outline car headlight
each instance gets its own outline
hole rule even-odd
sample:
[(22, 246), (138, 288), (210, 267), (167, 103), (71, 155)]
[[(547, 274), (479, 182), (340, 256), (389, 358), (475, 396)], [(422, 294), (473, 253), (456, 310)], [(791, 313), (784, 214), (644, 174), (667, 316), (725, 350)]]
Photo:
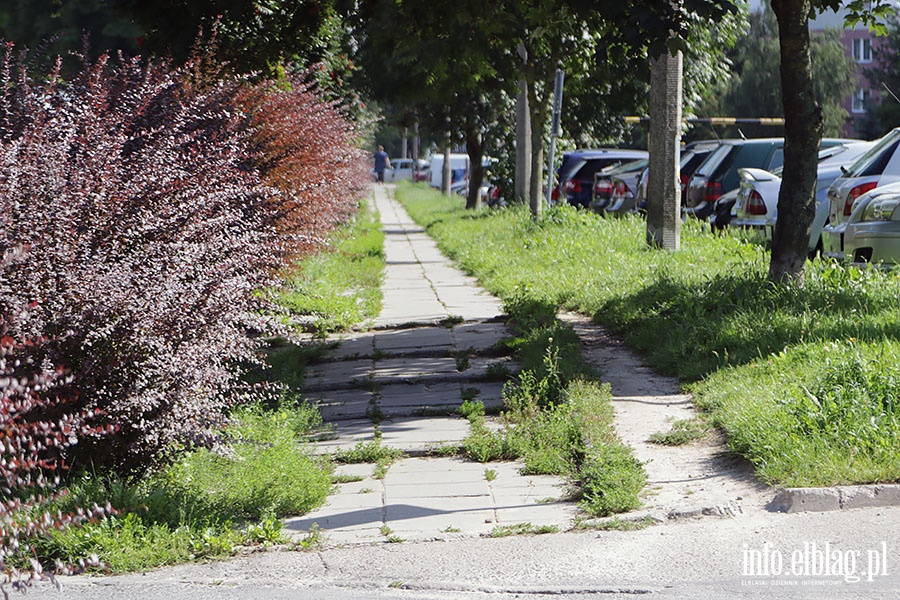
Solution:
[(865, 208), (860, 221), (866, 222), (879, 221), (889, 221), (894, 219), (895, 212), (897, 213), (897, 217), (900, 218), (900, 211), (895, 211), (900, 203), (900, 197), (890, 197), (872, 199)]

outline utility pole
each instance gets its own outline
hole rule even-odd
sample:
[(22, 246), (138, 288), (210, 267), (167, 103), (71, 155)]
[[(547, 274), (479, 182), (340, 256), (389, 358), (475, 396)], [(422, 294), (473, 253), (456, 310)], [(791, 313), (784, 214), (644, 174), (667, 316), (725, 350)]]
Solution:
[(658, 57), (651, 60), (651, 79), (649, 145), (650, 156), (647, 207), (647, 242), (650, 246), (668, 250), (678, 250), (680, 246), (681, 207), (679, 170), (682, 105), (682, 54), (679, 50), (674, 56), (667, 51)]

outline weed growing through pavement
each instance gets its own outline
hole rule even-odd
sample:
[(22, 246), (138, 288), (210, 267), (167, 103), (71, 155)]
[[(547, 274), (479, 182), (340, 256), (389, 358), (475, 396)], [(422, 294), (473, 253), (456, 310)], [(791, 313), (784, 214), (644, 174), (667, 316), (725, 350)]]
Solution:
[(465, 322), (464, 316), (456, 315), (450, 315), (440, 321), (440, 325), (447, 328), (451, 328), (455, 326), (455, 325), (459, 325)]
[(460, 453), (463, 447), (458, 443), (450, 443), (446, 443), (427, 447), (427, 453), (429, 456), (440, 457), (445, 457), (454, 456)]
[(497, 479), (497, 472), (495, 469), (487, 468), (484, 471), (484, 477), (486, 481), (491, 482)]
[(473, 401), (479, 396), (481, 392), (478, 388), (474, 387), (466, 387), (461, 390), (461, 398), (464, 402), (469, 401)]
[(680, 446), (692, 443), (701, 440), (707, 436), (711, 430), (712, 426), (707, 419), (700, 418), (676, 420), (669, 431), (665, 432), (657, 432), (648, 437), (648, 441), (655, 444), (671, 446)]
[(367, 487), (368, 488), (364, 488), (360, 489), (358, 493), (361, 494), (365, 494), (374, 493), (375, 490)]
[(511, 370), (506, 362), (497, 361), (488, 364), (485, 368), (484, 376), (487, 381), (507, 381), (511, 376)]
[(379, 531), (380, 535), (386, 537), (392, 534), (394, 532), (393, 531), (388, 525), (384, 524), (380, 526)]
[(334, 461), (340, 463), (352, 464), (359, 463), (377, 463), (382, 460), (387, 460), (392, 462), (400, 458), (404, 454), (401, 450), (384, 446), (380, 443), (380, 439), (374, 441), (366, 442), (360, 441), (353, 448), (336, 450), (332, 455)]
[(455, 352), (454, 355), (457, 372), (464, 372), (469, 368), (470, 364), (470, 353), (465, 351)]
[(388, 470), (393, 461), (394, 460), (386, 457), (378, 460), (373, 470), (373, 477), (378, 480), (383, 480), (386, 476)]
[(314, 522), (311, 526), (306, 535), (299, 539), (296, 544), (298, 548), (306, 550), (314, 549), (322, 547), (325, 542), (325, 538), (318, 524)]
[(552, 533), (558, 533), (561, 529), (556, 525), (543, 525), (537, 526), (533, 525), (529, 522), (510, 525), (495, 526), (490, 533), (489, 537), (497, 538), (515, 535), (536, 535)]
[(600, 520), (576, 519), (572, 529), (579, 530), (610, 531), (633, 531), (645, 529), (658, 523), (652, 516), (645, 516), (638, 519), (624, 519), (616, 517)]
[(358, 482), (363, 481), (364, 477), (359, 475), (341, 474), (332, 474), (332, 484), (344, 484)]
[(443, 529), (440, 530), (440, 532), (445, 533), (458, 533), (462, 531), (460, 528), (452, 526), (448, 526)]

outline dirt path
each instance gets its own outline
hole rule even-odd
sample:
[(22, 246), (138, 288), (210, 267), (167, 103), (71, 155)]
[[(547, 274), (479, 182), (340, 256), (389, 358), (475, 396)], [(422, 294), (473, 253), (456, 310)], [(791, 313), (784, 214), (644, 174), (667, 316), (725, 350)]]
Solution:
[(616, 428), (622, 440), (633, 448), (638, 459), (644, 462), (648, 475), (648, 484), (643, 495), (645, 509), (660, 518), (695, 516), (702, 514), (728, 516), (766, 510), (766, 505), (775, 496), (776, 490), (760, 483), (747, 462), (730, 454), (719, 432), (714, 432), (701, 442), (675, 447), (653, 444), (647, 441), (653, 433), (669, 431), (673, 421), (692, 418), (696, 414), (691, 395), (682, 393), (677, 379), (656, 374), (620, 340), (587, 317), (574, 313), (563, 313), (559, 317), (572, 326), (581, 339), (586, 360), (600, 371), (603, 380), (611, 384), (616, 415)]

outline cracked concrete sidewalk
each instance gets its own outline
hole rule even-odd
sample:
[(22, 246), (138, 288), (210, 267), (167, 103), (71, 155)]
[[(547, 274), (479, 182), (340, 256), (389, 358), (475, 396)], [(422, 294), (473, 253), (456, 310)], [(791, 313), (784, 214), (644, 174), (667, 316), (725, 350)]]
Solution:
[(477, 398), (489, 406), (502, 405), (502, 376), (518, 368), (496, 345), (511, 333), (506, 326), (501, 302), (479, 287), (476, 280), (452, 266), (430, 238), (392, 197), (393, 186), (374, 187), (375, 206), (380, 214), (385, 238), (386, 275), (383, 285), (383, 309), (369, 331), (335, 336), (338, 346), (308, 372), (304, 394), (316, 402), (326, 422), (335, 425), (337, 437), (317, 443), (318, 453), (346, 449), (380, 438), (383, 445), (401, 450), (407, 455), (381, 474), (372, 464), (341, 465), (337, 473), (361, 480), (340, 484), (321, 509), (300, 517), (285, 520), (285, 531), (301, 537), (315, 524), (324, 532), (326, 543), (335, 545), (381, 541), (444, 539), (486, 534), (498, 526), (513, 526), (524, 523), (567, 529), (578, 512), (576, 504), (562, 500), (566, 491), (560, 477), (522, 475), (517, 462), (481, 464), (456, 457), (435, 456), (435, 450), (446, 445), (459, 445), (469, 433), (469, 423), (455, 412), (465, 398)]

